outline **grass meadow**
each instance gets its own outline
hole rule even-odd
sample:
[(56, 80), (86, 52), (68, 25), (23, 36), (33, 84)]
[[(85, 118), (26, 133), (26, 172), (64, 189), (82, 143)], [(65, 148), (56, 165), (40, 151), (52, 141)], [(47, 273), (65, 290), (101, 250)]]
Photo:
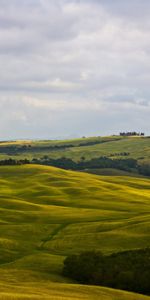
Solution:
[(150, 206), (149, 179), (124, 176), (99, 176), (91, 174), (63, 170), (51, 167), (32, 165), (23, 166), (10, 166), (0, 167), (0, 291), (0, 299), (69, 299), (138, 300), (150, 299), (150, 297), (105, 288), (79, 285), (61, 275), (64, 257), (72, 253), (79, 253), (84, 250), (99, 250), (106, 254), (126, 250), (150, 247)]
[[(136, 159), (141, 163), (147, 163), (150, 159), (150, 137), (141, 137), (135, 136), (129, 137), (111, 136), (109, 137), (97, 137), (74, 139), (70, 140), (46, 141), (20, 141), (4, 142), (0, 142), (0, 159), (6, 159), (10, 157), (14, 159), (21, 159), (26, 158), (30, 160), (34, 158), (42, 158), (45, 154), (50, 158), (55, 158), (55, 159), (63, 157), (69, 158), (75, 161), (79, 161), (83, 156), (87, 160), (98, 157), (102, 156), (106, 156), (112, 158), (132, 158)], [(56, 146), (58, 147), (65, 146), (68, 145), (72, 145), (72, 147), (63, 148), (57, 149), (59, 148), (52, 149), (52, 147)], [(119, 155), (124, 152), (128, 153), (128, 157), (121, 156)], [(92, 145), (88, 145), (89, 143), (93, 143)], [(15, 151), (13, 150), (16, 146)]]

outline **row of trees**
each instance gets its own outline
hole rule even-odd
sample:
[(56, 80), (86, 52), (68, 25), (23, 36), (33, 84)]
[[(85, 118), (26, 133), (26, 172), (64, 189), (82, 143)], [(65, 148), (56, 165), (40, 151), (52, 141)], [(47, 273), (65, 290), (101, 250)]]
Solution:
[(90, 160), (85, 160), (83, 156), (80, 161), (76, 162), (71, 159), (63, 157), (62, 158), (54, 159), (48, 158), (44, 159), (44, 156), (42, 160), (40, 159), (34, 159), (33, 158), (32, 163), (41, 163), (46, 165), (50, 165), (61, 168), (75, 170), (97, 169), (102, 168), (114, 168), (122, 170), (129, 171), (132, 169), (138, 168), (137, 167), (137, 162), (136, 160), (131, 158), (123, 159), (111, 159), (104, 156), (103, 157), (95, 158), (94, 158)]
[(89, 252), (84, 252), (78, 255), (71, 255), (66, 258), (64, 262), (63, 275), (71, 278), (83, 284), (88, 284), (105, 286), (118, 289), (122, 289), (136, 292), (144, 294), (150, 295), (150, 248), (145, 249), (141, 250), (128, 251), (120, 253), (113, 254), (109, 256), (104, 256), (102, 253), (93, 251)]
[(140, 174), (147, 176), (150, 176), (150, 165), (148, 164), (139, 165), (137, 161), (137, 160), (131, 158), (121, 159), (111, 159), (104, 156), (105, 157), (94, 158), (90, 160), (86, 161), (84, 157), (82, 157), (80, 161), (76, 162), (71, 159), (63, 157), (62, 158), (54, 159), (47, 157), (49, 156), (44, 156), (43, 158), (39, 159), (35, 158), (30, 161), (27, 159), (16, 160), (14, 159), (8, 159), (2, 160), (0, 161), (0, 165), (15, 165), (30, 164), (28, 163), (35, 164), (39, 164), (53, 166), (60, 168), (72, 170), (82, 170), (95, 169), (112, 168), (126, 171), (131, 172), (134, 170)]
[(120, 132), (120, 136), (143, 136), (146, 135), (142, 132), (138, 132), (132, 131), (134, 132)]
[(0, 164), (1, 166), (12, 165), (12, 166), (17, 165), (29, 164), (31, 162), (27, 159), (25, 159), (17, 160), (9, 158), (10, 159), (0, 160)]

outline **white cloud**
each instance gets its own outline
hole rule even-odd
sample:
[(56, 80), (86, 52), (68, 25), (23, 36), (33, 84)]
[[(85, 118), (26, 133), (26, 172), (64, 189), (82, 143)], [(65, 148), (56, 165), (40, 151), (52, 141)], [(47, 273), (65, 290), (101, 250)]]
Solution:
[[(43, 128), (39, 119), (41, 109), (45, 131), (51, 125), (54, 135), (63, 135), (68, 129), (68, 135), (72, 133), (79, 134), (85, 130), (87, 134), (91, 132), (91, 126), (96, 127), (96, 119), (99, 125), (99, 118), (103, 119), (103, 128), (101, 134), (108, 132), (108, 115), (111, 129), (114, 122), (112, 115), (116, 115), (116, 123), (119, 131), (126, 126), (137, 127), (141, 126), (141, 130), (149, 131), (148, 113), (150, 100), (149, 82), (150, 76), (150, 24), (148, 12), (150, 5), (147, 0), (140, 1), (136, 0), (124, 1), (110, 1), (74, 0), (70, 1), (64, 0), (24, 0), (20, 1), (14, 0), (0, 1), (1, 8), (0, 16), (0, 105), (3, 116), (0, 120), (0, 125), (3, 130), (4, 134), (11, 136), (12, 121), (17, 131), (18, 121), (20, 128), (20, 136), (22, 128), (23, 135), (28, 135), (28, 127), (30, 123), (30, 134), (34, 136), (39, 133), (39, 126)], [(90, 113), (96, 118), (94, 122), (88, 122)], [(49, 120), (47, 113), (53, 114)], [(140, 112), (142, 120), (140, 125), (139, 118)], [(84, 121), (87, 127), (83, 124), (83, 118), (88, 118)], [(76, 118), (78, 118), (78, 124), (76, 128)], [(63, 129), (61, 123), (63, 118)], [(63, 112), (63, 116), (59, 115)], [(8, 114), (10, 119), (8, 122)]]

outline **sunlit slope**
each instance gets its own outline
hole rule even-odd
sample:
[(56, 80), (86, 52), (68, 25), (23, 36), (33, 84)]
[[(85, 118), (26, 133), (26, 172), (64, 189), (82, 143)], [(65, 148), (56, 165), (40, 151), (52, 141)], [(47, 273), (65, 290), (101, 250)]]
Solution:
[(37, 299), (44, 300), (42, 299), (59, 300), (149, 300), (150, 297), (122, 291), (105, 288), (100, 287), (86, 286), (67, 284), (50, 283), (48, 284), (43, 283), (39, 285), (40, 284), (34, 283), (28, 283), (28, 285), (24, 284), (17, 287), (13, 285), (6, 286), (4, 285), (0, 286), (1, 290), (0, 299), (6, 300), (6, 299), (10, 300), (14, 299), (16, 300)]
[[(128, 177), (119, 177), (99, 176), (83, 173), (62, 170), (57, 168), (31, 165), (26, 166), (0, 167), (0, 279), (1, 295), (2, 299), (26, 299), (30, 296), (31, 299), (64, 299), (100, 299), (104, 300), (139, 299), (147, 299), (145, 297), (124, 294), (121, 292), (108, 290), (95, 287), (83, 287), (70, 285), (68, 279), (62, 277), (61, 273), (64, 257), (71, 253), (76, 253), (83, 250), (92, 249), (100, 250), (106, 253), (129, 249), (142, 248), (150, 246), (150, 204), (149, 183), (148, 179)], [(52, 286), (51, 282), (55, 282)]]
[(62, 170), (56, 168), (31, 165), (33, 166), (6, 167), (0, 168), (0, 172), (1, 176), (0, 181), (1, 190), (0, 209), (1, 214), (0, 218), (1, 226), (1, 249), (12, 251), (17, 255), (23, 252), (30, 252), (30, 249), (47, 249), (65, 255), (85, 248), (85, 243), (88, 243), (88, 248), (98, 248), (105, 252), (125, 249), (145, 247), (149, 245), (150, 213), (149, 179), (122, 177), (107, 177)]

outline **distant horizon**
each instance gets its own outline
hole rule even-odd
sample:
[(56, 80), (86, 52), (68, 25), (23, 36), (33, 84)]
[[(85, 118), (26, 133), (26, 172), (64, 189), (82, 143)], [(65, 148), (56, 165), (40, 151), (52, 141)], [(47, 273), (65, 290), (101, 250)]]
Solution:
[[(66, 140), (77, 139), (84, 138), (101, 137), (105, 137), (116, 136), (120, 136), (120, 132), (116, 133), (104, 134), (82, 135), (76, 135), (64, 136), (48, 137), (44, 137), (46, 138), (40, 137), (35, 137), (31, 138), (27, 137), (8, 138), (2, 139), (0, 136), (0, 142), (4, 142), (11, 141), (9, 142), (22, 141), (48, 141), (53, 140), (51, 141), (60, 140)], [(150, 134), (146, 134), (144, 131), (137, 131), (137, 133), (139, 133), (144, 132), (144, 137), (149, 137), (150, 135)], [(126, 132), (128, 131), (123, 131)]]

